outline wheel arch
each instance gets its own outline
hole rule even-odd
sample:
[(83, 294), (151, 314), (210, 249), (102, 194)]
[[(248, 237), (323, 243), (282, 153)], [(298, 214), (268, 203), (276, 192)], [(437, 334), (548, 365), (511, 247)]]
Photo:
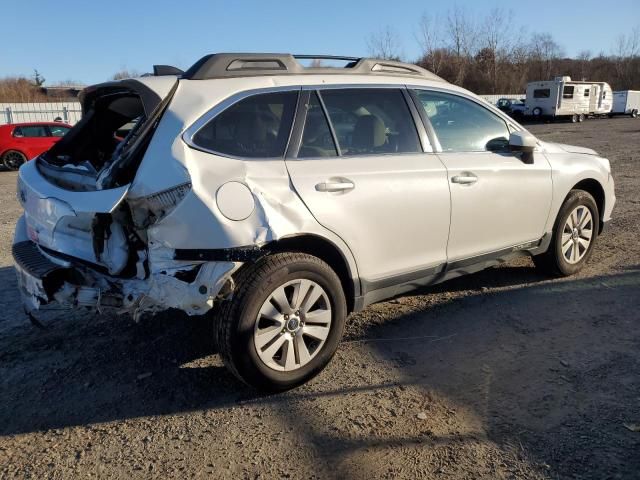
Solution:
[(598, 208), (599, 222), (599, 229), (598, 234), (602, 233), (605, 204), (606, 201), (604, 188), (598, 180), (592, 178), (588, 178), (582, 180), (573, 186), (571, 190), (582, 190), (587, 192), (593, 196), (596, 202)]
[(19, 148), (14, 148), (10, 146), (8, 147), (0, 147), (0, 160), (2, 159), (7, 152), (14, 151), (19, 153), (25, 156), (25, 157), (28, 161), (29, 158), (28, 154), (23, 150)]
[(270, 253), (293, 252), (304, 253), (318, 257), (329, 265), (337, 274), (341, 282), (347, 303), (348, 312), (351, 313), (357, 309), (356, 298), (360, 293), (360, 286), (357, 272), (352, 271), (348, 261), (344, 254), (336, 244), (321, 236), (313, 234), (300, 234), (292, 236), (285, 237), (270, 243), (265, 247)]

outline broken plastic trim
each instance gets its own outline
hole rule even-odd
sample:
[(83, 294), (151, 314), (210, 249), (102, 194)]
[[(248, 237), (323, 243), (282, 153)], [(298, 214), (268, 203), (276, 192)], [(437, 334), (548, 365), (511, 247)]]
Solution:
[(192, 186), (191, 182), (186, 182), (175, 187), (147, 196), (126, 200), (130, 207), (135, 226), (140, 229), (144, 229), (168, 215), (185, 197), (191, 190)]

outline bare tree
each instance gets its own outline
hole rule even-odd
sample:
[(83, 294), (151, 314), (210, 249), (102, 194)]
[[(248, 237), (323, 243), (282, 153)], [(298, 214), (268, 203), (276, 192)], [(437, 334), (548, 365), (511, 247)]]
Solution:
[(134, 70), (130, 70), (125, 68), (122, 68), (122, 69), (116, 72), (111, 78), (111, 80), (119, 80), (123, 79), (140, 77), (141, 75), (138, 71)]
[(548, 80), (552, 75), (556, 61), (561, 57), (563, 53), (561, 47), (556, 43), (551, 35), (547, 33), (541, 34), (536, 32), (532, 37), (530, 44), (530, 49), (531, 59), (537, 67), (538, 80)]
[(446, 24), (447, 28), (446, 34), (450, 43), (450, 47), (454, 54), (459, 57), (472, 55), (475, 47), (475, 38), (476, 28), (474, 23), (468, 16), (465, 11), (456, 5), (448, 11)]
[(367, 42), (369, 53), (372, 57), (390, 60), (400, 60), (402, 56), (401, 49), (401, 43), (396, 33), (392, 30), (390, 26), (386, 26), (386, 27), (370, 35)]
[(486, 61), (487, 74), (490, 81), (492, 93), (497, 93), (498, 87), (498, 79), (500, 66), (504, 61), (509, 59), (510, 50), (513, 43), (512, 21), (514, 12), (505, 10), (501, 8), (493, 8), (485, 18), (479, 29), (478, 36), (480, 45), (483, 53), (483, 57)]
[(416, 38), (422, 50), (422, 63), (433, 73), (438, 74), (447, 56), (445, 49), (443, 47), (443, 33), (440, 19), (436, 16), (431, 16), (425, 13), (421, 18), (418, 25), (418, 30), (416, 34)]
[(35, 85), (32, 79), (28, 79), (24, 77), (8, 77), (6, 78), (0, 79), (0, 102), (25, 102), (46, 101), (46, 97), (39, 86)]
[(580, 80), (586, 80), (587, 76), (587, 70), (590, 60), (592, 56), (591, 51), (587, 50), (582, 50), (578, 55), (577, 59), (579, 62), (580, 76)]
[(621, 84), (622, 88), (630, 88), (636, 79), (640, 74), (640, 26), (636, 26), (629, 34), (620, 35), (617, 40), (615, 48), (614, 59), (616, 74)]
[(450, 49), (455, 57), (455, 83), (459, 84), (463, 84), (470, 58), (473, 54), (475, 47), (475, 26), (473, 22), (459, 6), (456, 6), (448, 12), (446, 24), (446, 30), (445, 34), (450, 44)]

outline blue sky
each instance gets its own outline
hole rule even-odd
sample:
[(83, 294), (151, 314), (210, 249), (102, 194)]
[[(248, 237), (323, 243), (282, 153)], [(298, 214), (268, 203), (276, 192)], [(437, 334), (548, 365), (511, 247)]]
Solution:
[[(454, 3), (442, 1), (390, 0), (255, 1), (179, 0), (136, 1), (20, 0), (5, 2), (1, 9), (3, 40), (0, 50), (0, 77), (11, 75), (31, 75), (35, 67), (47, 78), (47, 85), (70, 79), (88, 83), (101, 82), (122, 68), (143, 72), (150, 71), (153, 64), (171, 64), (185, 69), (204, 54), (219, 51), (258, 51), (338, 54), (360, 56), (367, 54), (367, 37), (388, 24), (398, 35), (405, 57), (410, 60), (418, 57), (419, 47), (415, 39), (418, 21), (424, 12), (443, 15)], [(640, 0), (579, 0), (535, 0), (531, 2), (499, 0), (483, 1), (459, 0), (455, 3), (478, 19), (493, 7), (513, 10), (515, 24), (526, 25), (529, 31), (550, 32), (569, 56), (584, 50), (610, 52), (618, 36), (640, 25)]]

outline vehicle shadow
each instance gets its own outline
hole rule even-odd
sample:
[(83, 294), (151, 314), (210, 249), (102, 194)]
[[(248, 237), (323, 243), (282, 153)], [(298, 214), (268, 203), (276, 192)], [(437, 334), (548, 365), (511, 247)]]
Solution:
[[(271, 396), (260, 395), (239, 383), (228, 373), (210, 347), (211, 330), (207, 322), (171, 313), (136, 323), (127, 318), (93, 316), (63, 317), (43, 331), (30, 326), (20, 311), (12, 268), (0, 268), (1, 337), (0, 352), (2, 403), (0, 407), (0, 436), (141, 417), (220, 409), (236, 405), (268, 405), (302, 436), (315, 454), (334, 466), (335, 478), (345, 478), (366, 458), (359, 455), (389, 446), (435, 447), (452, 443), (487, 441), (499, 445), (522, 444), (536, 458), (558, 458), (557, 472), (578, 464), (588, 456), (610, 466), (612, 458), (640, 471), (640, 459), (631, 452), (640, 447), (638, 438), (620, 440), (619, 421), (637, 396), (632, 377), (640, 366), (640, 329), (636, 312), (640, 310), (640, 270), (634, 269), (619, 274), (535, 285), (528, 283), (543, 279), (529, 267), (503, 267), (434, 287), (438, 289), (468, 289), (483, 286), (522, 285), (517, 288), (465, 296), (439, 306), (402, 314), (391, 321), (369, 327), (361, 338), (343, 345), (324, 375), (298, 390)], [(376, 396), (410, 395), (419, 398), (406, 426), (387, 434), (384, 428), (364, 429), (353, 435), (350, 413), (359, 411), (359, 403)], [(361, 363), (366, 373), (365, 359), (386, 367), (378, 377), (338, 375), (344, 365)], [(450, 418), (454, 406), (478, 425), (472, 430)], [(328, 406), (338, 401), (345, 404), (331, 414), (319, 416), (311, 413), (324, 401)], [(414, 415), (422, 409), (429, 413), (425, 424), (417, 425)], [(548, 444), (549, 434), (559, 439), (555, 447)], [(597, 429), (599, 454), (592, 447)], [(315, 402), (313, 410), (302, 406), (307, 401)]]

